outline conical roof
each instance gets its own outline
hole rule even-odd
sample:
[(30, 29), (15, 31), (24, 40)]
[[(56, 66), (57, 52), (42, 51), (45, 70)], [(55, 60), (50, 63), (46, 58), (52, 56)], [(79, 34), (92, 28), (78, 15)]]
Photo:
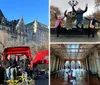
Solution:
[(0, 8), (0, 18), (4, 17), (5, 18), (4, 14), (2, 12)]

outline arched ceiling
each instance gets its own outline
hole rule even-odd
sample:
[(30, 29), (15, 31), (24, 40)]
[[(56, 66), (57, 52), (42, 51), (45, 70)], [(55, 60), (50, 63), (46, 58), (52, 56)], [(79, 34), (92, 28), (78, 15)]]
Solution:
[[(60, 57), (66, 60), (70, 59), (71, 60), (81, 60), (85, 57), (87, 57), (85, 56), (91, 52), (93, 48), (97, 46), (97, 44), (51, 44), (51, 52), (57, 53)], [(100, 45), (98, 45), (99, 46), (100, 48)]]

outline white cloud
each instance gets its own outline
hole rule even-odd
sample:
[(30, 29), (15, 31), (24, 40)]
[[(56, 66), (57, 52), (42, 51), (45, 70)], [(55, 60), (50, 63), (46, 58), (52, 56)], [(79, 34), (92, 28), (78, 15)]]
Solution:
[[(85, 15), (83, 16), (88, 15), (94, 12), (95, 10), (96, 12), (95, 7), (95, 5), (94, 0), (77, 0), (79, 3), (75, 8), (76, 10), (79, 6), (81, 9), (85, 9), (86, 4), (88, 4), (88, 11), (84, 14)], [(72, 9), (70, 5), (67, 3), (71, 0), (51, 0), (50, 3), (52, 5), (59, 7), (59, 8), (63, 14), (66, 9), (69, 11), (73, 10)], [(76, 1), (76, 0), (75, 0), (75, 1)]]

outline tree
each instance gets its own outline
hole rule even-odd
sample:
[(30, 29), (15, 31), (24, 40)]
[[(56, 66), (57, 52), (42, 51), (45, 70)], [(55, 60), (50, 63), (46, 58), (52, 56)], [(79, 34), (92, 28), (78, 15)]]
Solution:
[(95, 7), (97, 11), (100, 11), (100, 0), (95, 0)]
[(98, 12), (94, 13), (96, 20), (100, 21), (100, 11), (96, 11)]
[(96, 4), (100, 3), (100, 0), (95, 0), (95, 4)]
[[(55, 24), (55, 19), (56, 21), (55, 16), (53, 12), (54, 10), (56, 13), (56, 14), (61, 16), (61, 12), (59, 8), (54, 6), (50, 6), (50, 26), (54, 26)], [(73, 15), (74, 14), (70, 15), (71, 17), (72, 22), (70, 22), (70, 23), (74, 22), (76, 17), (74, 17), (76, 16), (72, 17)], [(65, 27), (66, 22), (67, 21), (63, 20), (63, 27)], [(72, 14), (72, 11), (69, 11), (69, 14), (71, 12)]]
[[(98, 12), (94, 13), (96, 17), (97, 20), (100, 20), (100, 9), (98, 10), (96, 11)], [(100, 8), (100, 0), (95, 0), (95, 5), (98, 9), (98, 6)]]
[(50, 26), (54, 26), (55, 20), (55, 16), (53, 12), (54, 11), (58, 14), (56, 15), (61, 15), (61, 12), (59, 8), (54, 6), (50, 6)]
[(46, 43), (42, 44), (44, 45), (38, 44), (37, 43), (33, 41), (30, 41), (26, 43), (25, 46), (29, 46), (31, 49), (32, 56), (34, 57), (36, 54), (37, 53), (42, 50), (48, 50), (49, 48), (48, 49), (48, 44)]
[(97, 10), (94, 14), (96, 19), (96, 20), (100, 21), (100, 0), (95, 0), (95, 6)]

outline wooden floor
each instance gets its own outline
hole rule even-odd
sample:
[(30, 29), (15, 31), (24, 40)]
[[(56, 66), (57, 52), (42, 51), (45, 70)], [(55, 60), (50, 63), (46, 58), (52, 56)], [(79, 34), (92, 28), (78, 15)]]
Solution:
[(85, 78), (81, 78), (77, 80), (74, 80), (73, 83), (68, 82), (70, 83), (68, 83), (67, 79), (62, 78), (64, 77), (52, 76), (51, 79), (51, 85), (100, 85), (100, 79), (97, 79), (97, 77), (90, 75), (92, 76), (87, 75)]

